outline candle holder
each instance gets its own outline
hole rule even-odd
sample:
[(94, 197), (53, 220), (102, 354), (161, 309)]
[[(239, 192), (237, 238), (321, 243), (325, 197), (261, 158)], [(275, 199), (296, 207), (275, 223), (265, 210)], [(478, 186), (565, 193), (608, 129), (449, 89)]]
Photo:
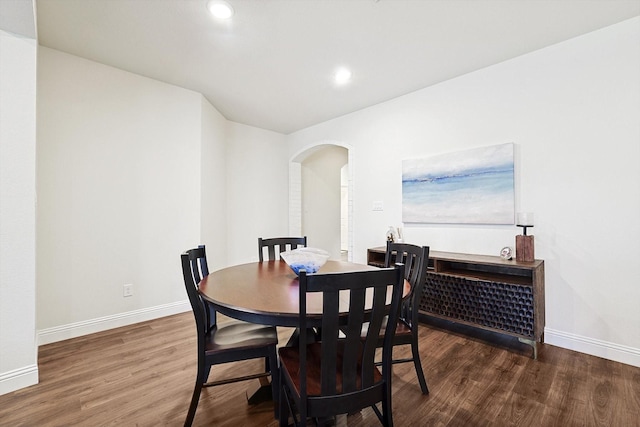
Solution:
[(517, 224), (518, 227), (522, 227), (523, 229), (522, 235), (527, 236), (527, 227), (531, 227), (531, 228), (535, 227), (533, 225), (529, 225)]
[(516, 261), (527, 262), (531, 262), (535, 260), (534, 247), (534, 236), (530, 235), (527, 235), (527, 228), (533, 227), (533, 213), (518, 213), (517, 226), (523, 228), (522, 235), (516, 235)]

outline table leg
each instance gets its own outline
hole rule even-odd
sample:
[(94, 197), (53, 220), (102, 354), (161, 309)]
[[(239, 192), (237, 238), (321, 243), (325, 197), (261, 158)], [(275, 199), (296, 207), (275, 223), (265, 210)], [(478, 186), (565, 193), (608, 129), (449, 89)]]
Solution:
[[(307, 340), (309, 344), (311, 343), (320, 341), (321, 337), (319, 328), (309, 328), (307, 335)], [(299, 331), (297, 327), (290, 337), (285, 346), (288, 347), (297, 347), (299, 344)]]
[(247, 400), (249, 404), (256, 404), (264, 402), (273, 400), (271, 383), (268, 378), (264, 377), (260, 378), (258, 382), (252, 381), (246, 392)]

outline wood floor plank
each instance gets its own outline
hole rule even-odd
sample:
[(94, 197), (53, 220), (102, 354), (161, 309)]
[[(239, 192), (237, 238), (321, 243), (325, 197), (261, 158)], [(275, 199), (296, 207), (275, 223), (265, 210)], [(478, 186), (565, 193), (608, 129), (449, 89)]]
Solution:
[[(498, 337), (494, 340), (482, 332), (476, 334), (429, 324), (421, 326), (419, 331), (421, 356), (430, 394), (422, 396), (412, 363), (394, 365), (393, 409), (395, 426), (545, 426), (571, 427), (609, 426), (640, 427), (640, 368), (630, 366), (547, 345), (540, 345), (538, 360), (530, 359), (530, 348)], [(196, 367), (195, 326), (190, 312), (168, 317), (43, 346), (39, 350), (40, 384), (0, 396), (0, 427), (35, 426), (51, 427), (74, 426), (182, 426), (195, 381)], [(237, 383), (202, 390), (194, 425), (276, 427), (272, 403), (248, 405), (246, 395), (249, 383)], [(213, 367), (212, 376), (219, 377), (255, 372), (262, 368), (261, 362), (255, 360)], [(356, 414), (338, 417), (336, 426), (366, 427), (378, 425), (374, 412), (368, 408)], [(286, 343), (292, 330), (279, 328), (279, 342)], [(407, 357), (411, 350), (407, 347), (393, 350), (396, 357)]]

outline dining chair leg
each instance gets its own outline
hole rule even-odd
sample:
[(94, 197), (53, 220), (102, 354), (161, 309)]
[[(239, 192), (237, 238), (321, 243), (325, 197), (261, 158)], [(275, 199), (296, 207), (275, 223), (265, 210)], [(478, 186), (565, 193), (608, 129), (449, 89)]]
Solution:
[(200, 379), (200, 375), (198, 375), (194, 389), (191, 401), (186, 419), (184, 425), (186, 427), (190, 427), (192, 424), (195, 417), (196, 410), (198, 405), (203, 383)]
[(381, 421), (384, 426), (388, 427), (392, 427), (393, 425), (391, 394), (390, 388), (387, 389), (381, 403)]
[(280, 427), (288, 427), (289, 409), (288, 405), (288, 401), (286, 393), (284, 390), (282, 385), (284, 380), (279, 373), (279, 387), (278, 391), (279, 411), (278, 418)]
[(416, 372), (422, 393), (422, 394), (426, 395), (430, 393), (429, 392), (424, 375), (422, 367), (419, 353), (417, 337), (412, 341), (411, 345), (414, 363)]
[(207, 384), (210, 373), (212, 366), (213, 365), (208, 365), (204, 370), (204, 374), (201, 379), (202, 380), (201, 384), (202, 382), (203, 388)]
[(280, 390), (280, 372), (278, 368), (278, 361), (275, 346), (269, 353), (269, 357), (267, 358), (271, 375), (272, 396), (274, 403), (274, 413), (275, 419), (279, 419), (280, 405), (279, 406)]

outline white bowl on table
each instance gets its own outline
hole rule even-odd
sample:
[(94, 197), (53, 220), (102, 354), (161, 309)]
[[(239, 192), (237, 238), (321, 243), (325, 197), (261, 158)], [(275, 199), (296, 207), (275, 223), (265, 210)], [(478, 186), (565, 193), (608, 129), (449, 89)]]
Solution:
[(329, 253), (327, 251), (320, 249), (308, 247), (304, 247), (280, 253), (280, 257), (286, 262), (296, 275), (299, 275), (300, 270), (305, 270), (308, 274), (315, 273), (325, 264), (329, 257)]

